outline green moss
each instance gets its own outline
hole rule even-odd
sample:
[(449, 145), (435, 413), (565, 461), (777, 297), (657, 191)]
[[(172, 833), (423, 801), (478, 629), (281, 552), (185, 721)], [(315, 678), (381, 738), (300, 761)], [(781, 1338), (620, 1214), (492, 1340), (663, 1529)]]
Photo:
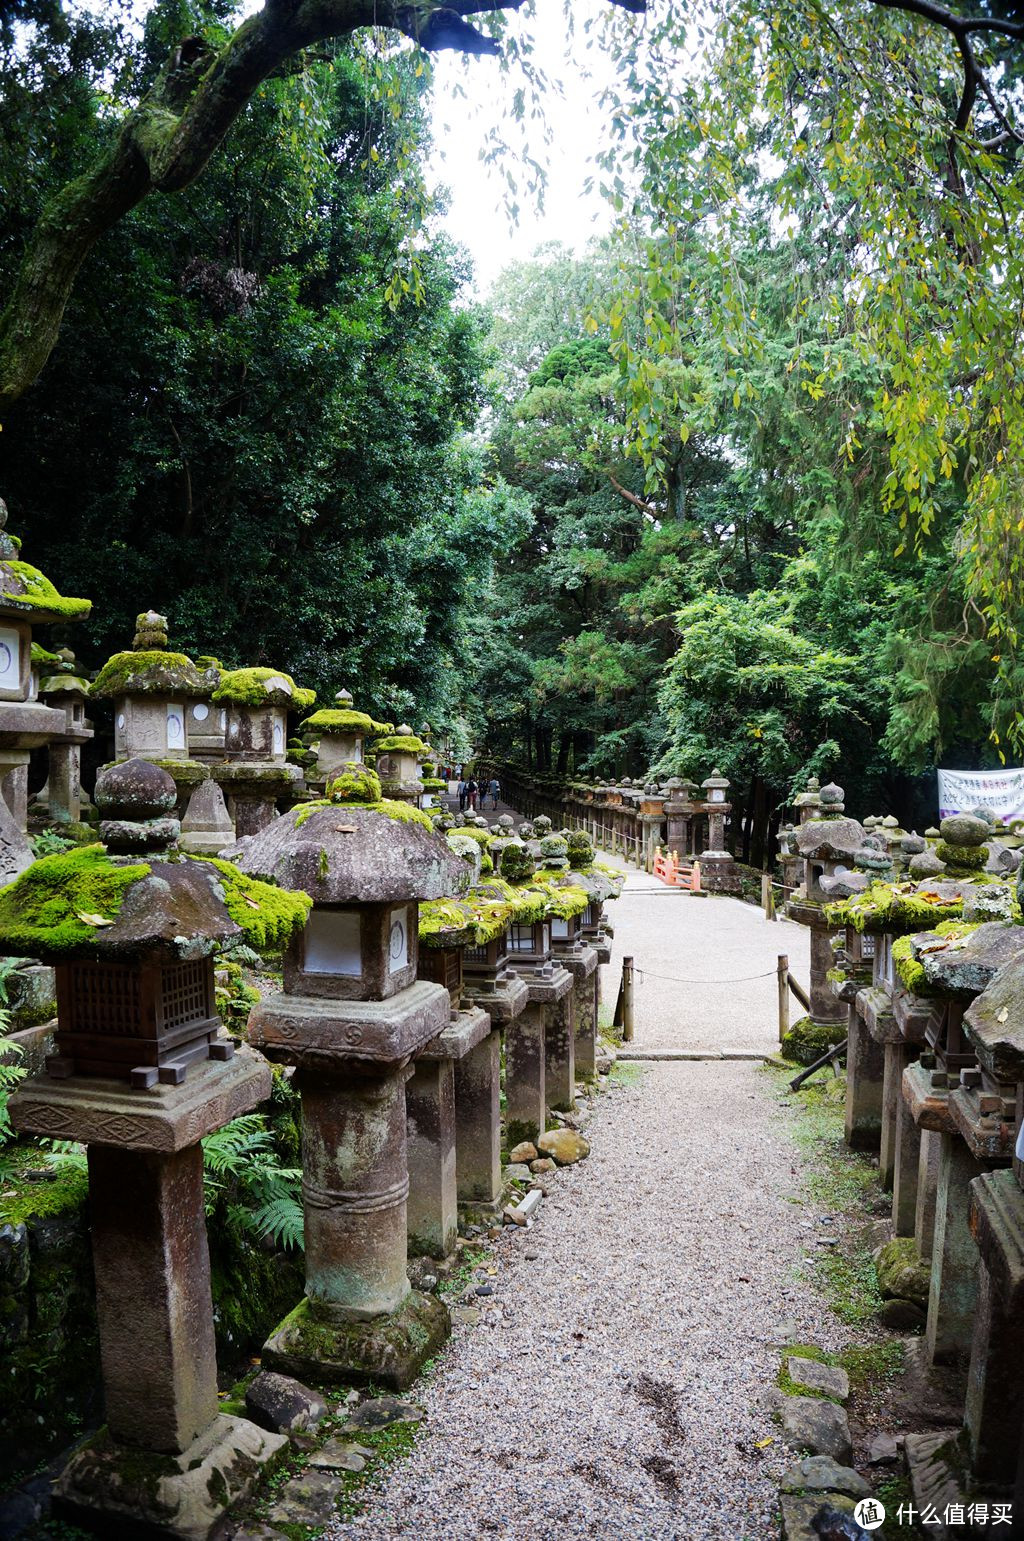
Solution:
[(9, 953), (50, 959), (96, 941), (97, 927), (80, 918), (84, 915), (98, 916), (109, 922), (116, 919), (128, 889), (152, 870), (148, 864), (115, 865), (102, 845), (91, 844), (40, 859), (0, 892), (0, 945)]
[(846, 1034), (840, 1024), (821, 1025), (814, 1022), (810, 1016), (804, 1016), (793, 1023), (789, 1031), (782, 1040), (781, 1051), (784, 1058), (805, 1066), (813, 1063), (832, 1045), (841, 1043)]
[(828, 924), (834, 927), (850, 925), (859, 933), (866, 931), (899, 933), (932, 929), (940, 921), (958, 918), (962, 913), (962, 901), (958, 898), (945, 900), (931, 890), (918, 891), (916, 883), (907, 882), (895, 884), (874, 883), (862, 894), (825, 906), (824, 913)]
[[(897, 975), (905, 989), (916, 995), (927, 997), (944, 994), (942, 989), (932, 986), (928, 981), (923, 964), (914, 957), (912, 945), (917, 932), (901, 936), (892, 944), (892, 954)], [(942, 921), (931, 928), (933, 933), (951, 939), (960, 939), (969, 935), (976, 930), (981, 922), (965, 922), (961, 920)]]
[(912, 955), (912, 934), (908, 933), (894, 941), (892, 947), (893, 962), (897, 976), (905, 989), (914, 995), (925, 996), (932, 992), (926, 977), (923, 965)]
[(60, 665), (61, 660), (58, 654), (49, 651), (36, 641), (31, 641), (30, 660), (32, 665), (38, 668), (45, 666), (52, 669)]
[(346, 763), (345, 769), (327, 784), (326, 797), (329, 802), (339, 804), (363, 804), (380, 802), (382, 796), (381, 783), (375, 771), (360, 762), (351, 761)]
[(241, 928), (248, 942), (259, 951), (278, 951), (286, 945), (293, 933), (304, 926), (313, 901), (305, 892), (288, 890), (249, 876), (231, 863), (215, 857), (191, 856), (187, 860), (206, 862), (217, 870), (224, 895), (224, 902), (230, 916)]
[(473, 918), (470, 908), (449, 897), (421, 902), (419, 906), (418, 932), (421, 945), (435, 948), (471, 945), (476, 942)]
[(313, 799), (303, 804), (297, 811), (293, 828), (297, 830), (315, 813), (332, 805), (325, 799)]
[[(411, 804), (395, 800), (382, 798), (368, 802), (350, 801), (345, 806), (358, 807), (393, 819), (398, 822), (419, 824), (434, 834), (434, 825), (428, 814)], [(294, 826), (297, 830), (315, 813), (324, 808), (332, 807), (333, 803), (324, 799), (312, 801), (302, 805), (297, 813)]]
[(69, 1165), (47, 1182), (29, 1181), (21, 1174), (26, 1165), (37, 1168), (45, 1164), (37, 1148), (32, 1147), (27, 1152), (18, 1147), (0, 1165), (0, 1181), (4, 1189), (0, 1202), (0, 1224), (16, 1225), (36, 1219), (48, 1218), (80, 1208), (88, 1198), (88, 1177), (86, 1169)]
[(488, 849), (494, 837), (486, 830), (475, 827), (459, 826), (446, 832), (450, 835), (467, 837), (477, 842), (483, 850)]
[[(83, 618), (91, 612), (92, 604), (90, 600), (62, 596), (48, 578), (37, 568), (21, 560), (8, 560), (0, 564), (0, 584), (4, 604), (9, 607), (48, 612), (67, 619)], [(24, 592), (13, 592), (3, 580), (9, 573), (24, 586)]]
[(374, 752), (378, 754), (396, 752), (404, 752), (417, 755), (427, 750), (428, 746), (416, 735), (401, 735), (389, 733), (374, 742)]
[(302, 725), (303, 731), (308, 729), (316, 735), (325, 734), (370, 734), (375, 726), (367, 714), (355, 710), (329, 709), (321, 709), (306, 719)]
[(93, 697), (110, 697), (125, 694), (172, 694), (180, 692), (192, 697), (209, 697), (216, 684), (216, 675), (211, 671), (202, 671), (186, 655), (163, 650), (122, 651), (108, 659), (89, 689)]
[[(261, 666), (236, 669), (222, 674), (212, 697), (213, 701), (258, 707), (268, 705), (287, 706), (302, 711), (308, 710), (315, 703), (315, 692), (296, 685), (292, 677), (283, 671)], [(286, 689), (268, 683), (273, 681), (285, 681)]]
[(383, 798), (378, 802), (370, 805), (374, 811), (400, 822), (418, 824), (433, 833), (434, 827), (428, 813), (409, 803)]
[(986, 845), (976, 847), (950, 844), (941, 840), (936, 847), (936, 856), (947, 864), (951, 872), (973, 873), (982, 870), (985, 866), (989, 853)]
[(531, 880), (531, 886), (541, 888), (548, 895), (547, 914), (549, 918), (569, 919), (581, 915), (589, 906), (590, 896), (584, 889), (565, 880), (565, 875), (557, 872), (547, 872), (542, 870), (537, 872)]

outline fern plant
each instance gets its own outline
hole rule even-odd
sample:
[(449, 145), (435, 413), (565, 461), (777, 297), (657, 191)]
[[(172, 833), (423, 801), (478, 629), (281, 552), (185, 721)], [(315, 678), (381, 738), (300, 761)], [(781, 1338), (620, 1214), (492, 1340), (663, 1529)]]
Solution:
[(26, 1069), (17, 1063), (23, 1055), (23, 1049), (7, 1035), (10, 1019), (9, 1012), (0, 1007), (0, 1146), (8, 1141), (13, 1133), (8, 1114), (8, 1098), (10, 1093), (27, 1074)]
[(274, 1138), (261, 1114), (246, 1114), (203, 1140), (206, 1213), (211, 1216), (221, 1205), (229, 1228), (288, 1249), (303, 1249), (303, 1218), (301, 1202), (301, 1169), (280, 1166), (274, 1146)]

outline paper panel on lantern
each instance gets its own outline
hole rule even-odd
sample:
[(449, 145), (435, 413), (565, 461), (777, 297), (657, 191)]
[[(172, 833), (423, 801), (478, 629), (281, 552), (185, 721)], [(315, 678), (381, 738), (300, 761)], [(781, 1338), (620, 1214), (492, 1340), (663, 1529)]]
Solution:
[(14, 628), (0, 627), (0, 689), (7, 691), (20, 691), (21, 681), (21, 661), (19, 633)]
[(166, 715), (167, 749), (185, 749), (186, 745), (184, 721), (184, 710), (181, 705), (168, 702)]
[(355, 977), (359, 977), (362, 972), (360, 937), (360, 917), (357, 911), (314, 908), (310, 914), (304, 935), (304, 967), (307, 972)]

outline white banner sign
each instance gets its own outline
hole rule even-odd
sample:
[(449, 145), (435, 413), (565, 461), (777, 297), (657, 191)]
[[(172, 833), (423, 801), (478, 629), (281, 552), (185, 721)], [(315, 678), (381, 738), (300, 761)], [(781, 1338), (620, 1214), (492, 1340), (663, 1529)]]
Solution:
[(1024, 818), (1024, 768), (974, 772), (938, 770), (938, 797), (940, 818), (956, 813), (969, 812), (976, 807), (983, 806), (990, 809), (1005, 823)]

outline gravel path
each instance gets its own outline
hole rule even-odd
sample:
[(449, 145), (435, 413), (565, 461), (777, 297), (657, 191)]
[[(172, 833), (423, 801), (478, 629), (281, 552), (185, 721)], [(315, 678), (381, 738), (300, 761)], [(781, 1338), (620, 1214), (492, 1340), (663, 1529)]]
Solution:
[[(671, 890), (654, 878), (625, 867), (629, 874), (621, 898), (607, 907), (616, 931), (612, 962), (605, 972), (605, 1000), (613, 1006), (624, 954), (633, 955), (639, 972), (635, 985), (635, 1047), (640, 1048), (675, 1048), (745, 1051), (778, 1049), (776, 956), (787, 953), (794, 976), (807, 988), (809, 980), (809, 930), (788, 920), (766, 921), (757, 907), (723, 895), (701, 899)], [(791, 1019), (801, 1015), (801, 1007), (791, 998)], [(679, 981), (732, 981), (704, 985)]]
[[(798, 1271), (817, 1222), (804, 1206), (787, 1201), (800, 1187), (799, 1163), (773, 1084), (753, 1062), (706, 1061), (645, 1064), (601, 1097), (586, 1131), (593, 1147), (588, 1160), (554, 1174), (538, 1220), (529, 1232), (507, 1227), (474, 1281), (494, 1291), (471, 1299), (480, 1322), (456, 1322), (453, 1339), (434, 1372), (411, 1393), (428, 1411), (425, 1432), (412, 1457), (392, 1470), (360, 1519), (329, 1526), (328, 1538), (416, 1536), (417, 1541), (473, 1541), (488, 1534), (514, 1541), (775, 1541), (777, 1478), (789, 1461), (769, 1414), (768, 1395), (779, 1367), (779, 1344), (793, 1339), (841, 1348), (841, 1328)], [(610, 907), (616, 928), (615, 953), (605, 976), (605, 996), (613, 998), (624, 950), (645, 971), (636, 989), (636, 1046), (769, 1050), (777, 1043), (775, 960), (783, 950), (806, 983), (808, 946), (806, 930), (786, 922), (767, 924), (755, 908), (730, 899), (691, 900), (631, 869), (622, 899)], [(770, 977), (724, 987), (683, 986), (654, 976), (731, 980), (769, 970)]]
[(363, 1518), (329, 1527), (329, 1538), (415, 1536), (421, 1541), (465, 1541), (492, 1533), (507, 1541), (671, 1541), (768, 1541), (776, 1536), (774, 1480), (787, 1463), (764, 1401), (780, 1364), (776, 1343), (795, 1337), (829, 1349), (842, 1346), (835, 1320), (796, 1272), (812, 1218), (785, 1198), (798, 1186), (798, 1160), (764, 1071), (749, 1062), (660, 1063), (636, 1070), (636, 1084), (618, 1087), (601, 1099), (588, 1129), (593, 1151), (586, 1161), (556, 1174), (536, 1225), (528, 1233), (508, 1227), (495, 1248), (494, 1295), (474, 1300), (485, 1310), (478, 1326), (461, 1325), (436, 1371), (412, 1393), (428, 1410), (427, 1432), (411, 1458), (395, 1469)]

